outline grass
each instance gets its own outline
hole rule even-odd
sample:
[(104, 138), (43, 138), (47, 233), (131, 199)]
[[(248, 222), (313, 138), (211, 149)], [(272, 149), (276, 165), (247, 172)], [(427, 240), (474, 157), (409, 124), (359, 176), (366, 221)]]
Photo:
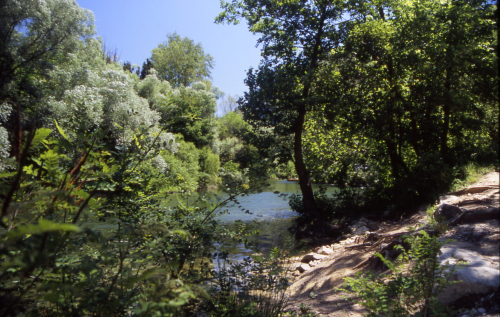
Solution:
[(450, 191), (457, 191), (461, 189), (465, 188), (476, 182), (480, 180), (482, 176), (490, 172), (493, 172), (495, 169), (493, 165), (484, 167), (485, 166), (479, 166), (475, 164), (471, 163), (464, 167), (460, 174), (464, 174), (462, 178), (458, 178), (453, 181)]

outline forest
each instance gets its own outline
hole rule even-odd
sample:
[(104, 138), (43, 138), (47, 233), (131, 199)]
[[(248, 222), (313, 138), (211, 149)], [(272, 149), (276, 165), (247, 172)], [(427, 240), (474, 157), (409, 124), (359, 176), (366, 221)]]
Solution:
[[(97, 35), (92, 12), (82, 8), (73, 0), (3, 0), (0, 4), (0, 316), (287, 316), (278, 305), (273, 306), (265, 296), (255, 297), (255, 290), (285, 289), (288, 283), (279, 273), (278, 261), (285, 251), (275, 248), (269, 255), (213, 268), (214, 257), (224, 260), (229, 255), (218, 247), (230, 240), (251, 246), (255, 228), (241, 221), (230, 227), (219, 221), (227, 205), (265, 189), (267, 179), (298, 179), (300, 194), (289, 197), (290, 208), (298, 213), (290, 230), (297, 240), (339, 236), (343, 221), (364, 215), (392, 220), (415, 212), (422, 204), (432, 204), (474, 167), (499, 165), (498, 59), (497, 4), (483, 0), (369, 0), (365, 1), (313, 0), (243, 0), (221, 1), (221, 13), (213, 19), (220, 24), (246, 23), (250, 32), (257, 34), (262, 63), (248, 71), (245, 83), (249, 90), (240, 98), (225, 95), (211, 80), (214, 58), (193, 40), (170, 32), (141, 67), (122, 60)], [(329, 195), (312, 184), (334, 184), (337, 191)], [(216, 116), (218, 102), (226, 108), (223, 116)]]

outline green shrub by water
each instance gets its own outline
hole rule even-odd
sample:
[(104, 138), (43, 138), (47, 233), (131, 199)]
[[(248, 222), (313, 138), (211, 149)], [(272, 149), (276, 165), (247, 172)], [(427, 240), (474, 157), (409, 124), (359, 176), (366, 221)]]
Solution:
[[(246, 232), (234, 232), (219, 224), (217, 219), (225, 203), (235, 198), (239, 193), (231, 194), (226, 200), (217, 202), (202, 195), (195, 203), (180, 203), (174, 208), (167, 208), (168, 200), (161, 186), (166, 175), (151, 168), (148, 162), (156, 157), (157, 152), (141, 134), (136, 135), (136, 145), (117, 149), (112, 153), (92, 139), (82, 135), (77, 139), (71, 139), (59, 127), (59, 137), (53, 137), (54, 133), (48, 129), (40, 129), (26, 136), (23, 154), (19, 162), (11, 160), (9, 167), (0, 174), (2, 205), (0, 240), (0, 316), (24, 315), (30, 316), (175, 316), (195, 313), (204, 303), (217, 301), (238, 310), (246, 310), (246, 302), (230, 302), (238, 294), (253, 298), (251, 291), (258, 285), (255, 281), (241, 289), (239, 279), (221, 278), (221, 273), (214, 270), (211, 262), (217, 243), (221, 245), (227, 237), (241, 240)], [(231, 266), (230, 270), (246, 271), (250, 267), (257, 267), (260, 271), (273, 268), (273, 261), (261, 261), (257, 264), (245, 263)], [(285, 282), (275, 278), (279, 273), (260, 275), (268, 290), (273, 284), (287, 286)], [(85, 224), (99, 220), (108, 223), (106, 231), (92, 230)], [(254, 311), (262, 311), (265, 306), (281, 308), (262, 296), (261, 305)], [(227, 290), (215, 296), (210, 291), (211, 287)], [(208, 309), (206, 314), (213, 315), (219, 305)]]

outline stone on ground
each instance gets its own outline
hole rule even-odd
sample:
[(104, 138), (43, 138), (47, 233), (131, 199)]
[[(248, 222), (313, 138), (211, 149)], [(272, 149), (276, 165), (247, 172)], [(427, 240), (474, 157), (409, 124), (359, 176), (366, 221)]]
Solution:
[(439, 300), (445, 304), (451, 303), (467, 294), (481, 294), (491, 292), (500, 287), (500, 271), (498, 261), (482, 255), (478, 252), (463, 248), (457, 243), (450, 243), (441, 248), (442, 253), (438, 261), (443, 265), (450, 267), (457, 265), (458, 270), (451, 275), (450, 281), (458, 281), (446, 289), (438, 296)]
[(304, 263), (301, 263), (297, 268), (297, 270), (301, 273), (302, 273), (311, 269), (311, 268), (308, 264)]
[(312, 261), (321, 260), (325, 259), (327, 257), (324, 255), (313, 253), (309, 253), (302, 258), (301, 262), (306, 263), (308, 263)]
[(332, 249), (328, 247), (324, 246), (322, 246), (322, 247), (318, 249), (317, 253), (321, 255), (330, 255), (334, 253)]

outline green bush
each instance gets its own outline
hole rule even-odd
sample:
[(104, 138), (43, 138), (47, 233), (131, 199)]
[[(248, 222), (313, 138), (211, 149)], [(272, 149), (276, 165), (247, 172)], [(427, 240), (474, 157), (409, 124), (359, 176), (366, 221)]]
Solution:
[[(250, 302), (232, 301), (235, 295), (249, 298), (252, 287), (242, 287), (241, 279), (232, 277), (255, 266), (262, 273), (265, 267), (272, 269), (275, 262), (243, 263), (234, 264), (228, 276), (227, 271), (215, 272), (210, 261), (217, 247), (222, 246), (226, 238), (235, 238), (241, 242), (242, 231), (235, 233), (220, 224), (217, 219), (226, 203), (235, 199), (240, 193), (234, 193), (221, 202), (208, 195), (199, 196), (195, 203), (180, 199), (176, 207), (170, 208), (162, 186), (169, 176), (156, 160), (159, 152), (143, 134), (134, 136), (135, 144), (110, 151), (83, 135), (73, 141), (61, 128), (59, 138), (49, 137), (53, 131), (43, 128), (26, 136), (25, 150), (15, 169), (7, 169), (0, 173), (2, 206), (0, 237), (0, 316), (22, 315), (29, 316), (176, 316), (200, 311), (201, 303), (209, 299), (207, 289), (224, 287), (229, 291), (224, 294), (215, 292), (212, 300), (233, 307), (229, 310), (244, 311)], [(281, 283), (273, 272), (254, 276), (254, 282), (247, 285), (269, 290), (269, 285)], [(261, 307), (277, 307), (265, 297), (261, 297), (258, 311), (263, 311)], [(221, 309), (214, 306), (205, 310), (207, 314), (217, 316)], [(93, 135), (99, 139), (99, 132)]]
[(439, 265), (437, 257), (442, 244), (437, 237), (431, 237), (425, 231), (421, 231), (418, 236), (408, 238), (411, 246), (410, 251), (405, 251), (403, 247), (399, 247), (404, 253), (394, 262), (387, 260), (381, 255), (377, 255), (391, 271), (389, 273), (376, 275), (372, 272), (359, 272), (355, 278), (345, 278), (347, 286), (341, 290), (356, 294), (360, 301), (360, 304), (368, 310), (370, 316), (448, 316), (446, 309), (439, 303), (437, 296), (448, 286), (452, 283), (447, 278), (454, 272)]
[[(186, 282), (172, 273), (172, 262), (164, 261), (166, 248), (161, 241), (196, 241), (187, 231), (169, 226), (157, 212), (150, 212), (158, 219), (145, 219), (141, 224), (137, 221), (145, 209), (151, 208), (155, 198), (148, 183), (149, 175), (142, 173), (139, 165), (157, 155), (142, 137), (137, 137), (137, 146), (111, 153), (83, 135), (73, 141), (60, 129), (61, 138), (50, 138), (51, 130), (42, 128), (25, 136), (27, 140), (16, 170), (4, 171), (0, 176), (2, 180), (1, 192), (2, 206), (0, 241), (0, 315), (5, 316), (20, 314), (27, 316), (83, 316), (96, 315), (120, 316), (126, 314), (138, 316), (156, 314), (166, 316), (173, 314), (197, 294)], [(104, 219), (110, 219), (110, 223), (97, 223), (99, 215)], [(108, 230), (92, 230), (89, 226), (104, 227)]]

